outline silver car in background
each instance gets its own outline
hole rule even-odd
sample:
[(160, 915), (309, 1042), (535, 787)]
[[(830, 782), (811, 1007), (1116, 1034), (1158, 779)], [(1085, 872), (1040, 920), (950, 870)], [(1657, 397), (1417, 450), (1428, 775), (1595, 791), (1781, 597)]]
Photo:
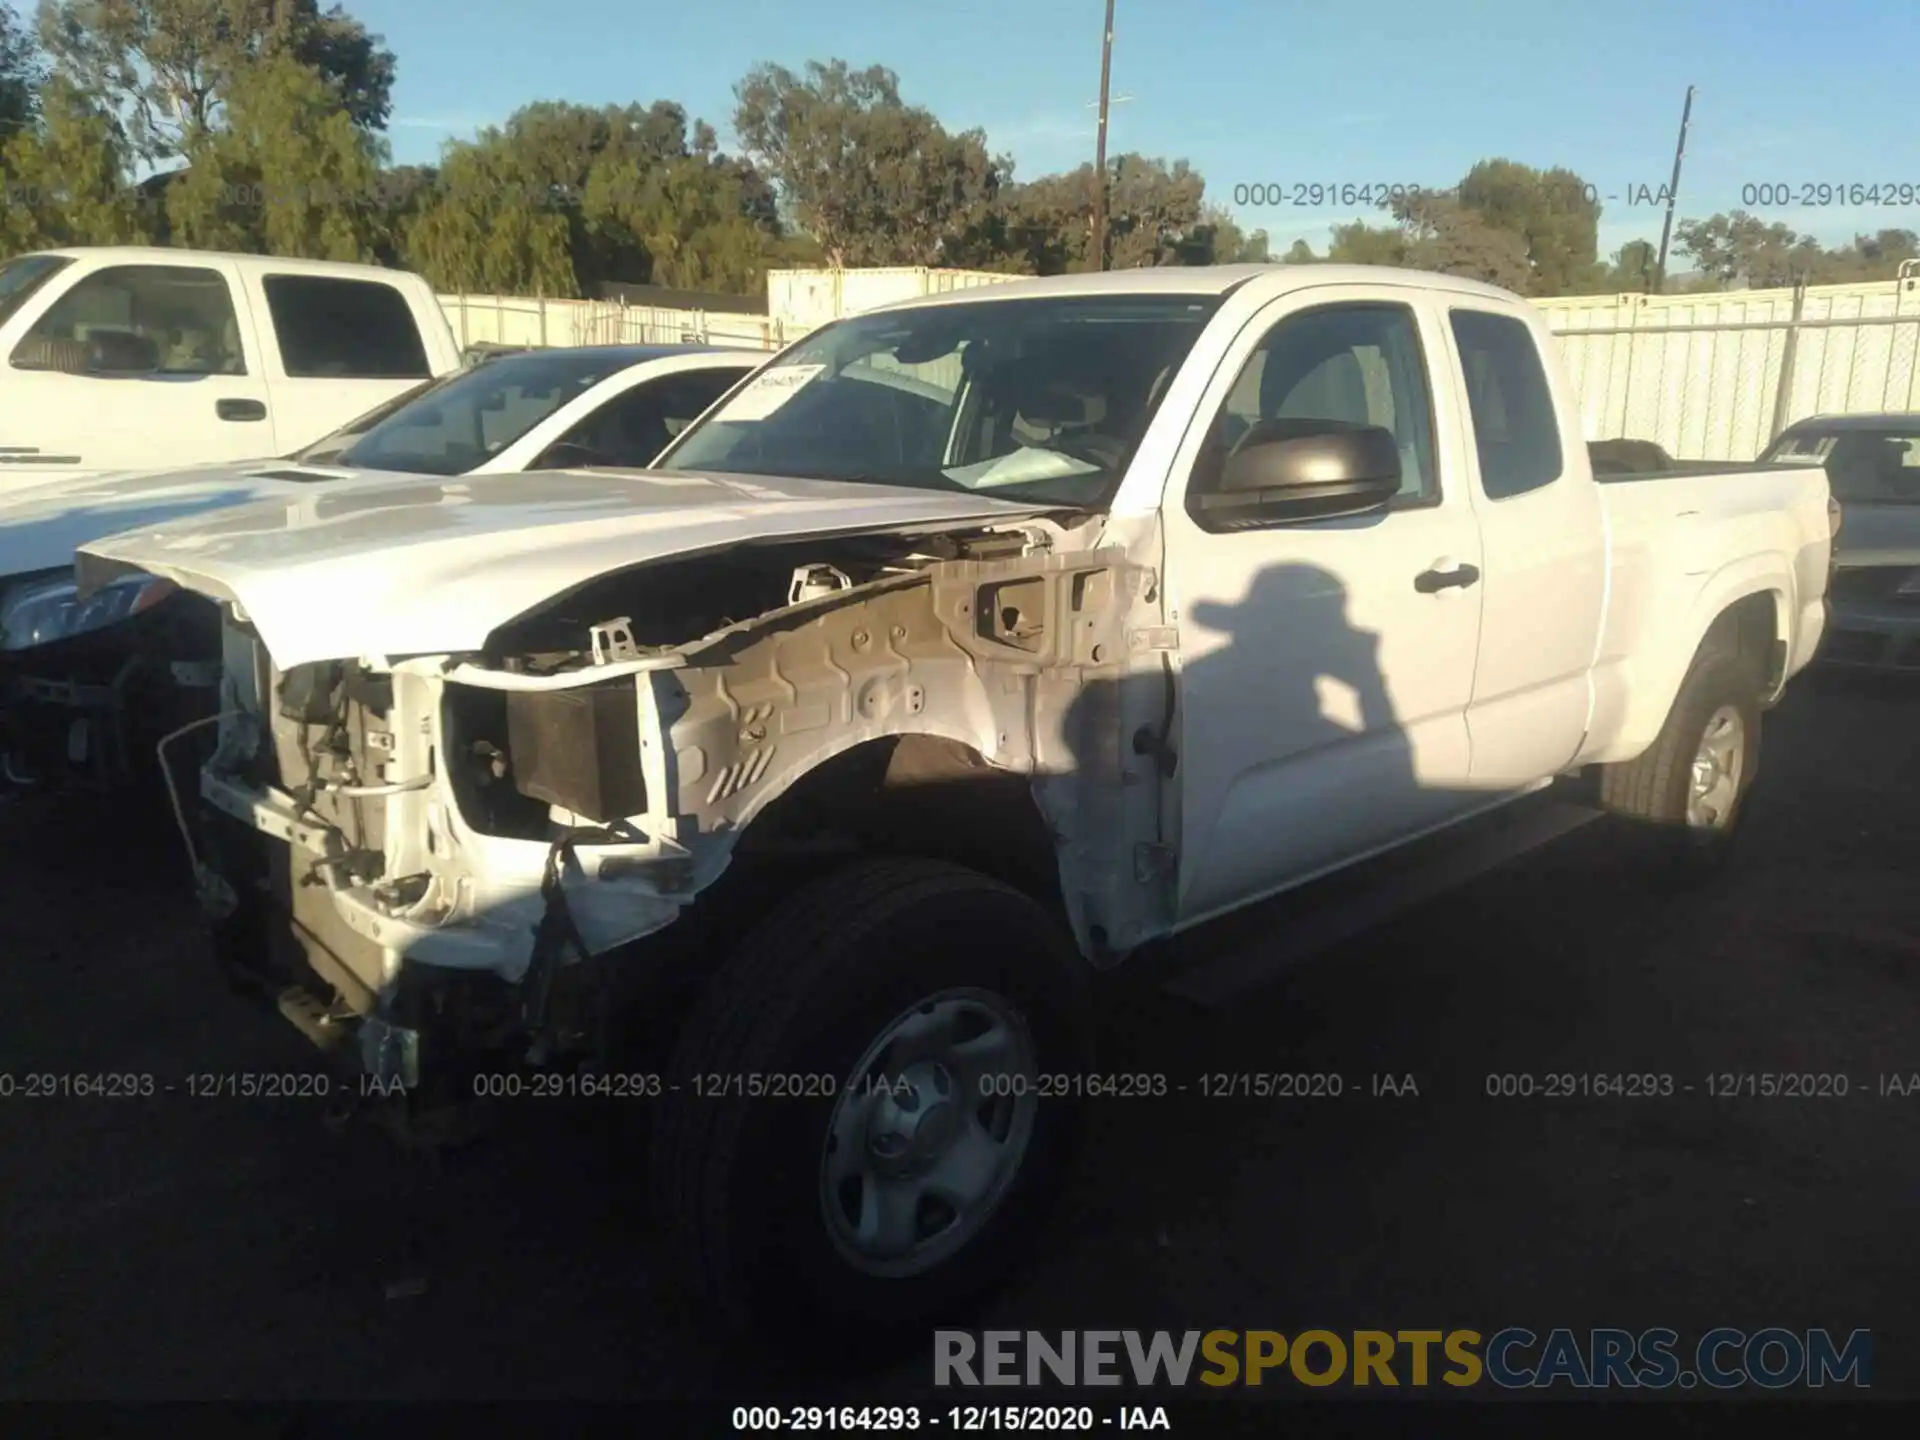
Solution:
[(1852, 667), (1920, 672), (1920, 412), (1807, 417), (1787, 428), (1760, 458), (1762, 463), (1824, 464), (1842, 515), (1830, 588), (1831, 617), (1819, 657), (1825, 663)]

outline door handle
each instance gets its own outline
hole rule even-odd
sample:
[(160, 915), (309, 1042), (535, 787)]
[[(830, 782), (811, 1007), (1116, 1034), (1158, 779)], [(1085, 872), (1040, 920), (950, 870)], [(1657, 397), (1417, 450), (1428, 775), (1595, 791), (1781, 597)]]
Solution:
[(264, 420), (267, 416), (266, 406), (258, 400), (227, 398), (216, 401), (216, 415), (222, 420), (239, 422)]
[(1421, 593), (1430, 594), (1450, 588), (1467, 588), (1477, 583), (1480, 573), (1476, 566), (1463, 564), (1449, 569), (1434, 568), (1423, 572), (1415, 577), (1414, 588)]

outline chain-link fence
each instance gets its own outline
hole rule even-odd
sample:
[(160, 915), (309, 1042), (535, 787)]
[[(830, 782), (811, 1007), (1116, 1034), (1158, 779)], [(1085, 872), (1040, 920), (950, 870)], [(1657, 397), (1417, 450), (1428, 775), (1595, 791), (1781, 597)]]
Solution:
[(1558, 336), (1589, 440), (1629, 438), (1654, 441), (1678, 459), (1743, 460), (1756, 456), (1786, 425), (1812, 414), (1920, 410), (1920, 266), (1908, 264), (1893, 283), (1689, 296), (1582, 297), (1541, 301)]

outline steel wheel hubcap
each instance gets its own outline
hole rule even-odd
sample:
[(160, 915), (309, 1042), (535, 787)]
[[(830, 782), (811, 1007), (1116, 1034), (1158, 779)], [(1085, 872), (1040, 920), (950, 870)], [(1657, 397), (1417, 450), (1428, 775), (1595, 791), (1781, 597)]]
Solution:
[(1034, 1045), (1025, 1020), (1003, 996), (968, 988), (933, 995), (891, 1020), (862, 1057), (839, 1094), (824, 1139), (819, 1188), (822, 1215), (837, 1250), (856, 1268), (876, 1276), (901, 1277), (923, 1273), (947, 1260), (978, 1234), (1008, 1192), (1028, 1149), (1038, 1104)]
[(1693, 828), (1720, 829), (1730, 822), (1744, 774), (1745, 726), (1739, 710), (1731, 705), (1718, 708), (1708, 720), (1691, 767), (1691, 779), (1687, 808), (1687, 824)]

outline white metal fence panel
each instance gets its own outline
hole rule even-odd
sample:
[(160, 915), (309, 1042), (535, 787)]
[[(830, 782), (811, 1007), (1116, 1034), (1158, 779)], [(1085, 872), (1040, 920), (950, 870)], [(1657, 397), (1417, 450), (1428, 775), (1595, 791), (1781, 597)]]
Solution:
[(772, 270), (768, 277), (769, 314), (801, 332), (829, 322), (886, 304), (1023, 278), (1001, 273), (927, 267), (874, 267), (844, 270), (816, 269)]
[(1571, 297), (1539, 301), (1559, 339), (1589, 440), (1627, 438), (1653, 440), (1678, 458), (1720, 460), (1751, 459), (1787, 424), (1815, 413), (1920, 409), (1920, 275), (1903, 275), (1899, 281), (1693, 296)]
[(498, 296), (440, 295), (440, 303), (460, 345), (491, 344), (546, 347), (603, 344), (707, 344), (777, 350), (801, 332), (768, 316), (628, 305), (623, 302)]

